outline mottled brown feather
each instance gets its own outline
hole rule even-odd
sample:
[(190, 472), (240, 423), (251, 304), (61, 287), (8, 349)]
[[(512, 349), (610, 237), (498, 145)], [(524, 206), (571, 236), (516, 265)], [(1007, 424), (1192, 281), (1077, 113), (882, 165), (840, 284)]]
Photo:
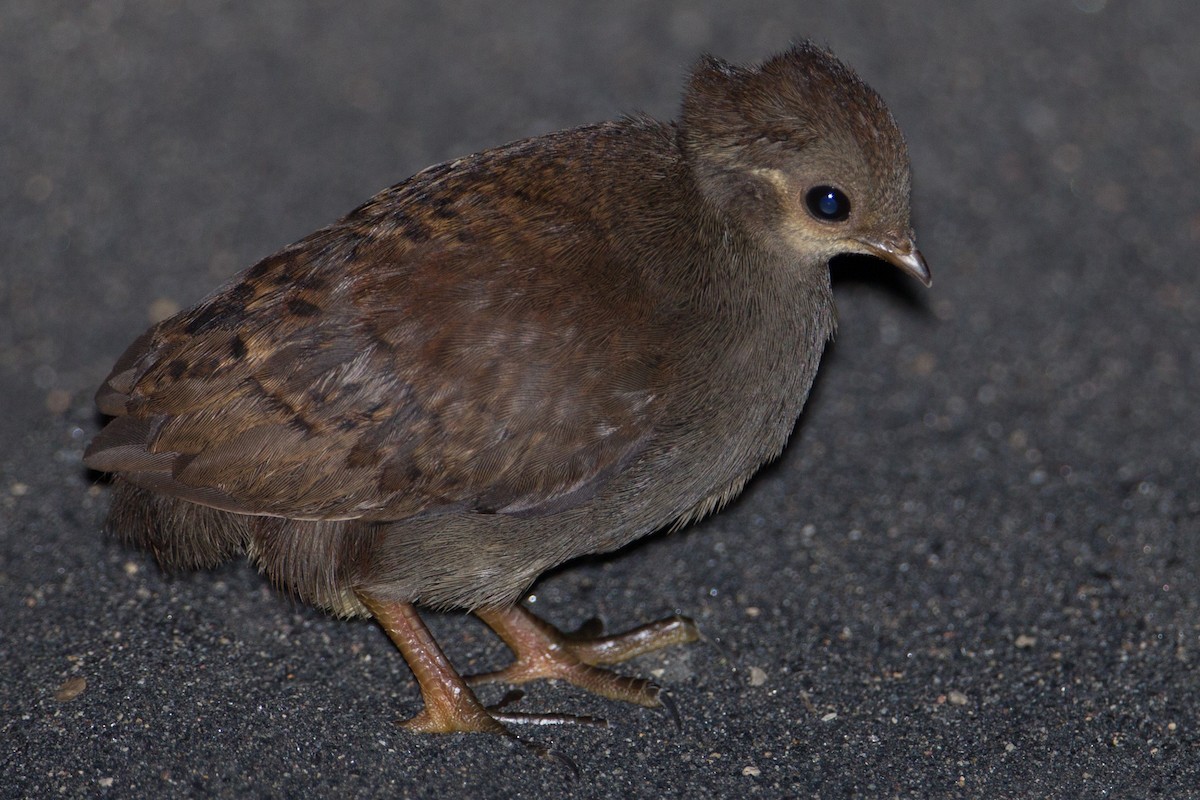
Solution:
[[(192, 500), (205, 489), (219, 489), (224, 510), (304, 518), (394, 519), (451, 508), (531, 514), (584, 500), (643, 445), (657, 414), (655, 388), (668, 380), (661, 327), (672, 313), (611, 255), (602, 225), (551, 192), (526, 190), (543, 173), (562, 171), (560, 134), (521, 144), (528, 171), (505, 170), (510, 153), (492, 153), (419, 174), (326, 229), (255, 266), (243, 278), (136, 342), (102, 390), (104, 407), (120, 417), (91, 447), (88, 461), (104, 471), (171, 472), (154, 479), (155, 488)], [(628, 132), (601, 126), (572, 136), (605, 137)], [(131, 446), (130, 430), (144, 432), (142, 453)], [(496, 259), (507, 250), (513, 260), (497, 269)], [(456, 208), (471, 197), (467, 216)], [(661, 133), (643, 125), (642, 135)]]

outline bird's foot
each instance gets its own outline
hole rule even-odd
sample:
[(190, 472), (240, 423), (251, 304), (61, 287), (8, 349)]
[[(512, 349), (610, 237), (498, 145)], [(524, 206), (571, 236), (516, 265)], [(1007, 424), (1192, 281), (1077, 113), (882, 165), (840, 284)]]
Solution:
[(508, 607), (478, 609), (476, 614), (503, 639), (516, 656), (515, 661), (504, 669), (466, 678), (471, 686), (492, 682), (519, 684), (540, 679), (562, 680), (604, 697), (652, 708), (664, 707), (673, 708), (659, 686), (648, 680), (620, 675), (599, 666), (619, 663), (647, 652), (699, 639), (699, 632), (693, 620), (678, 615), (639, 627), (625, 633), (607, 636), (587, 632), (565, 633), (520, 605)]
[(447, 659), (411, 604), (381, 599), (360, 591), (358, 596), (403, 654), (418, 681), (425, 707), (415, 716), (400, 723), (406, 729), (421, 733), (486, 733), (499, 735), (518, 743), (537, 756), (564, 766), (578, 776), (579, 770), (570, 758), (554, 750), (519, 737), (508, 728), (508, 724), (581, 724), (604, 725), (604, 721), (589, 717), (508, 713), (501, 709), (519, 697), (519, 693), (510, 693), (498, 704), (490, 708), (484, 706)]

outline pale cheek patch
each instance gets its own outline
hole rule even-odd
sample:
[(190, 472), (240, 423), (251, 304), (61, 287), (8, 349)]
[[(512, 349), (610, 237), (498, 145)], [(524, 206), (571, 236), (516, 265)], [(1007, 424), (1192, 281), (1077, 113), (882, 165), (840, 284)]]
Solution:
[(777, 232), (787, 247), (792, 249), (810, 251), (823, 248), (825, 237), (818, 235), (824, 231), (814, 229), (815, 225), (802, 205), (803, 199), (796, 194), (783, 171), (775, 168), (755, 168), (749, 173), (771, 184), (782, 200), (781, 206), (789, 211), (784, 218), (779, 221)]

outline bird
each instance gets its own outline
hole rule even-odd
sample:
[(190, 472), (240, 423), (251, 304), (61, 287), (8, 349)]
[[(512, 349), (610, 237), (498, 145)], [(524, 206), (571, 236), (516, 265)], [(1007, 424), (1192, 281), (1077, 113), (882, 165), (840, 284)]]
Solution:
[[(484, 682), (566, 681), (605, 698), (659, 709), (668, 697), (657, 684), (610, 669), (630, 657), (699, 638), (696, 623), (679, 615), (616, 634), (564, 631), (534, 615), (522, 599), (542, 572), (580, 556), (612, 552), (652, 532), (682, 527), (715, 511), (736, 496), (760, 467), (780, 454), (799, 417), (836, 322), (829, 261), (842, 253), (871, 255), (927, 285), (932, 281), (910, 225), (911, 170), (904, 138), (881, 97), (830, 51), (805, 39), (758, 63), (741, 66), (707, 54), (693, 64), (674, 122), (638, 114), (516, 141), (425, 169), (376, 195), (339, 220), (254, 264), (194, 306), (153, 326), (129, 346), (95, 395), (99, 411), (111, 418), (84, 452), (88, 468), (113, 475), (109, 531), (151, 552), (167, 571), (209, 568), (243, 554), (284, 591), (337, 616), (374, 618), (402, 653), (418, 683), (424, 706), (403, 725), (424, 733), (478, 732), (509, 736), (520, 723), (593, 719), (549, 714), (517, 714), (481, 702), (473, 689)], [(513, 651), (511, 665), (464, 679), (420, 618), (418, 607), (472, 611)]]

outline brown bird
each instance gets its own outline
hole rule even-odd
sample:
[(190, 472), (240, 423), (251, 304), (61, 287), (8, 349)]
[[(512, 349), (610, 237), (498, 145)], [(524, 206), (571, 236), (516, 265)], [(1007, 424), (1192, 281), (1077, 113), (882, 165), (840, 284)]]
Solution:
[(418, 679), (425, 708), (405, 724), (416, 731), (509, 733), (508, 723), (548, 719), (485, 708), (445, 657), (413, 605), (472, 610), (514, 650), (514, 664), (473, 681), (563, 679), (606, 697), (654, 707), (663, 703), (659, 687), (603, 668), (638, 654), (698, 637), (693, 622), (678, 616), (609, 638), (563, 634), (518, 601), (542, 571), (580, 555), (612, 551), (655, 530), (696, 520), (733, 498), (760, 466), (780, 453), (803, 405), (836, 320), (827, 262), (842, 252), (876, 255), (929, 285), (929, 273), (909, 227), (909, 162), (902, 136), (880, 97), (827, 51), (804, 42), (758, 66), (744, 68), (705, 56), (691, 73), (678, 123), (636, 116), (527, 139), (426, 169), (380, 194), (335, 223), (261, 261), (192, 308), (154, 326), (129, 346), (96, 396), (100, 411), (113, 417), (84, 455), (89, 468), (116, 474), (110, 528), (172, 569), (209, 567), (244, 552), (278, 585), (335, 614), (374, 616), (397, 645)]

